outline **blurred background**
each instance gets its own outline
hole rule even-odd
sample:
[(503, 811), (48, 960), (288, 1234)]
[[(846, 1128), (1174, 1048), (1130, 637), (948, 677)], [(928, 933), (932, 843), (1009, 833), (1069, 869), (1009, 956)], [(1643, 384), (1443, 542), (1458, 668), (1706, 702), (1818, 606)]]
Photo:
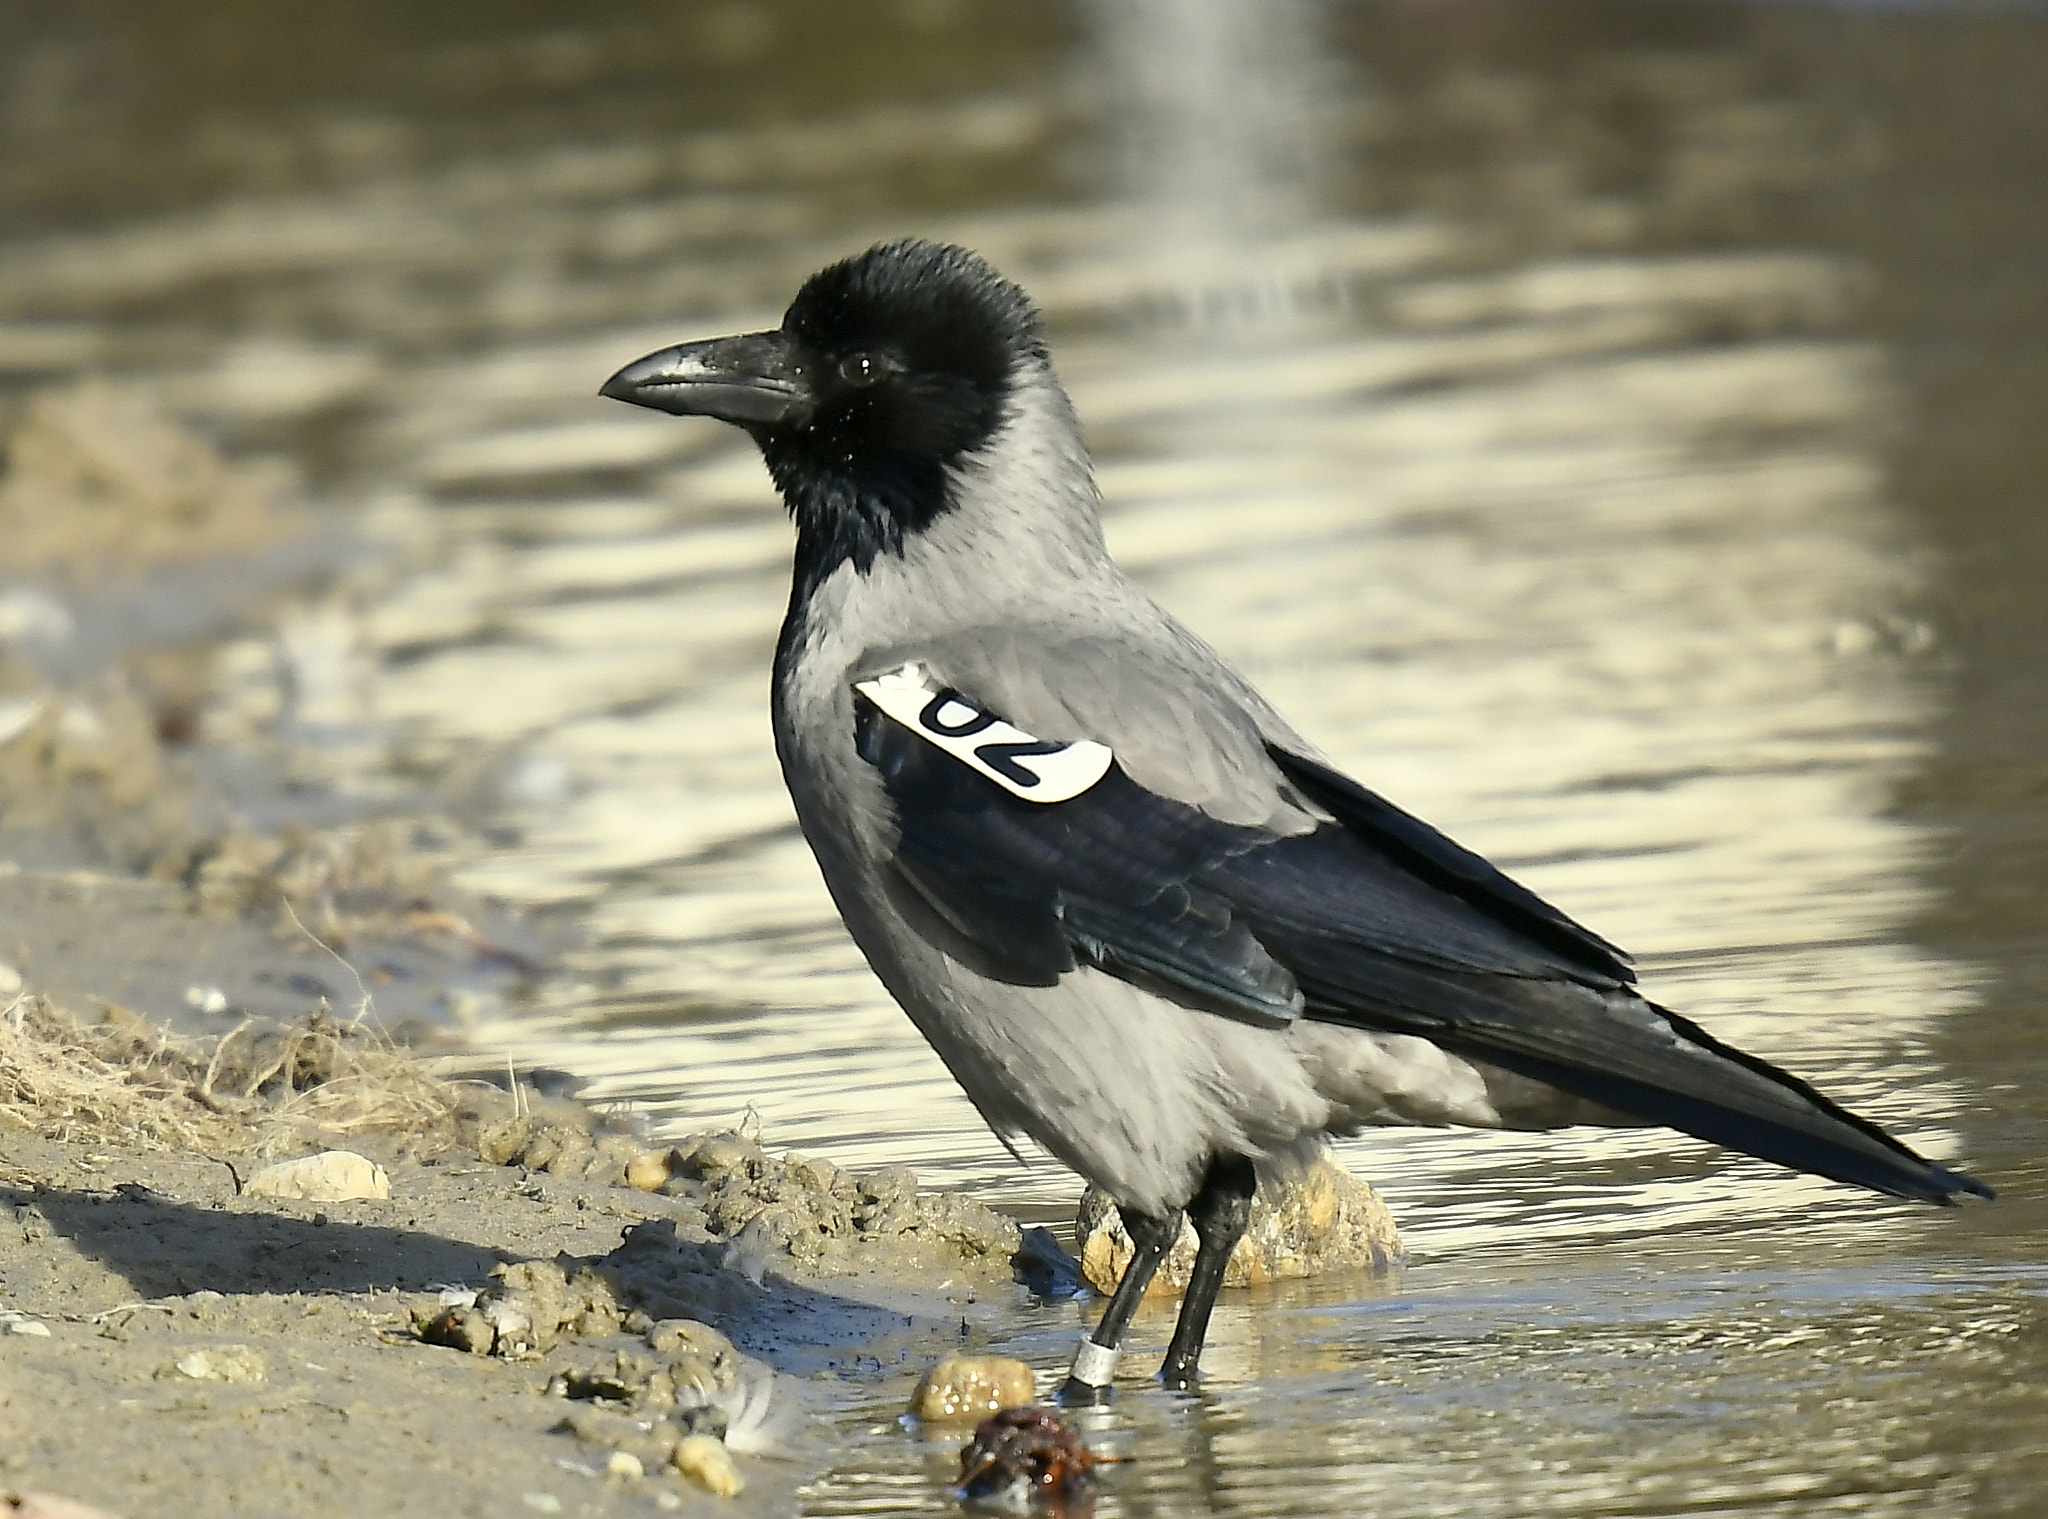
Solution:
[[(1076, 0), (546, 4), (12, 3), (0, 27), (0, 963), (19, 980), (203, 1029), (328, 998), (477, 1062), (549, 1073), (670, 1133), (737, 1122), (852, 1166), (904, 1161), (1035, 1221), (1069, 1218), (1078, 1182), (995, 1144), (845, 941), (790, 817), (767, 741), (766, 666), (786, 590), (789, 531), (744, 437), (599, 401), (594, 388), (623, 361), (684, 338), (769, 325), (806, 273), (877, 240), (913, 233), (977, 247), (1036, 295), (1101, 468), (1112, 548), (1154, 594), (1234, 658), (1337, 760), (1638, 954), (1650, 993), (2002, 1187), (1996, 1207), (1932, 1218), (1656, 1134), (1370, 1134), (1339, 1153), (1391, 1199), (1415, 1261), (1396, 1297), (1315, 1291), (1218, 1321), (1214, 1398), (1130, 1415), (1171, 1456), (1121, 1474), (1108, 1502), (1161, 1512), (2032, 1513), (2048, 1480), (2043, 1285), (2048, 946), (2048, 13), (2030, 6), (1726, 4), (1697, 0)], [(850, 1454), (805, 1491), (815, 1513), (859, 1507), (873, 1473), (922, 1469), (857, 1399), (844, 1410)], [(1644, 1367), (1684, 1343), (1685, 1378)]]

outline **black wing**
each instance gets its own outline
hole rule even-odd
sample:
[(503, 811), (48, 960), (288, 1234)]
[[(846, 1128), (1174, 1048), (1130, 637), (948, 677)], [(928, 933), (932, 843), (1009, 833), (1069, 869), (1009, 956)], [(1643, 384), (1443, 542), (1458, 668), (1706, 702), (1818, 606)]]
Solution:
[(1291, 837), (1224, 822), (1136, 784), (1115, 765), (1086, 793), (1052, 805), (1021, 800), (855, 696), (858, 751), (879, 770), (898, 817), (897, 872), (938, 916), (1016, 980), (1042, 984), (1085, 962), (1213, 1012), (1274, 1027), (1304, 1016), (1368, 1030), (1409, 1034), (1646, 1119), (1791, 1166), (1900, 1195), (1942, 1200), (1980, 1184), (1932, 1164), (1769, 1063), (1722, 1045), (1696, 1026), (1639, 998), (1623, 953), (1430, 827), (1317, 762), (1275, 750), (1280, 771), (1337, 821)]
[(1225, 899), (1198, 879), (1206, 867), (1273, 842), (1264, 831), (1223, 824), (1135, 785), (1115, 764), (1091, 790), (1069, 801), (1044, 805), (1019, 799), (890, 718), (856, 692), (859, 752), (880, 771), (898, 814), (897, 870), (938, 915), (1021, 981), (1046, 982), (1085, 960), (1132, 979), (1156, 982), (1209, 1009), (1262, 1024), (1285, 1025), (1301, 1012), (1301, 999), (1292, 976), (1271, 958)]
[(1287, 1021), (1302, 1009), (1294, 978), (1261, 945), (1261, 925), (1298, 940), (1303, 966), (1316, 964), (1311, 941), (1326, 938), (1437, 972), (1571, 980), (1604, 989), (1633, 979), (1624, 956), (1473, 854), (1312, 760), (1286, 755), (1286, 773), (1341, 821), (1295, 837), (1228, 823), (1140, 786), (1114, 765), (1093, 789), (1064, 803), (1040, 804), (1014, 796), (856, 696), (859, 752), (881, 772), (899, 822), (898, 868), (937, 912), (989, 954), (1037, 977), (1072, 969), (1077, 959), (1126, 963), (1258, 1021)]
[(1495, 923), (1560, 956), (1596, 983), (1635, 981), (1630, 957), (1499, 871), (1491, 863), (1356, 782), (1316, 761), (1268, 744), (1267, 753), (1303, 794), (1338, 820), (1345, 831), (1376, 846), (1416, 878), (1475, 908)]

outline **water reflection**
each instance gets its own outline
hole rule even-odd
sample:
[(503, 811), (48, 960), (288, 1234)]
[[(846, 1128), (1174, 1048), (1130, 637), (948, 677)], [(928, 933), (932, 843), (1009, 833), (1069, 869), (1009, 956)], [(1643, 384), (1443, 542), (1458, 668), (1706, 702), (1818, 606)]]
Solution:
[[(1997, 346), (2038, 313), (2039, 281), (1958, 273), (1944, 247), (2042, 247), (2022, 119), (2048, 48), (2037, 22), (1582, 3), (1262, 12), (1263, 75), (1205, 74), (1237, 49), (1165, 21), (1242, 25), (1248, 9), (1157, 6), (891, 10), (892, 74), (818, 4), (751, 7), (765, 33), (662, 32), (634, 5), (552, 47), (500, 32), (416, 41), (495, 135), (387, 81), (385, 125), (276, 127), (323, 171), (249, 176), (109, 229), (50, 172), (39, 231), (0, 243), (0, 369), (26, 377), (123, 358), (242, 449), (286, 452), (328, 493), (355, 497), (380, 556), (269, 638), (227, 649), (213, 739), (258, 747), (307, 784), (384, 798), (430, 791), (479, 822), (467, 880), (516, 902), (570, 908), (590, 932), (529, 1005), (481, 1011), (480, 1048), (583, 1073), (669, 1130), (757, 1115), (768, 1138), (857, 1165), (903, 1161), (1035, 1216), (1057, 1216), (1077, 1184), (1002, 1153), (846, 943), (790, 819), (767, 743), (766, 674), (790, 542), (752, 449), (721, 431), (608, 408), (587, 393), (622, 360), (686, 336), (764, 324), (808, 270), (876, 236), (915, 232), (977, 245), (1039, 295), (1101, 466), (1114, 551), (1152, 591), (1236, 658), (1335, 757), (1641, 955), (1651, 992), (1943, 1153), (1988, 1157), (2007, 1197), (1963, 1221), (1902, 1210), (1651, 1132), (1521, 1136), (1381, 1131), (1343, 1150), (1389, 1193), (1419, 1261), (1391, 1300), (1344, 1282), (1225, 1304), (1201, 1398), (1134, 1395), (1109, 1418), (1109, 1513), (2025, 1512), (2043, 1487), (2040, 1157), (2039, 676), (2038, 345)], [(905, 1440), (893, 1384), (839, 1387), (845, 1443), (807, 1495), (812, 1512), (936, 1508), (950, 1451)], [(976, 1332), (1051, 1366), (1067, 1351), (1078, 1310), (999, 1304)], [(1096, 79), (1123, 79), (1125, 117), (1075, 93), (1070, 36)], [(1154, 90), (1143, 70), (1170, 58), (1210, 92)], [(659, 64), (713, 92), (674, 102), (647, 83)], [(1106, 200), (1092, 174), (1116, 161), (1151, 165)], [(545, 75), (564, 115), (549, 131), (525, 101)], [(1322, 143), (1320, 160), (1276, 164), (1275, 141)]]
[(1227, 0), (1096, 0), (1086, 8), (1090, 23), (1089, 58), (1095, 91), (1104, 104), (1113, 184), (1120, 200), (1145, 208), (1140, 244), (1129, 252), (1154, 263), (1152, 302), (1199, 327), (1272, 323), (1298, 313), (1301, 294), (1285, 259), (1271, 256), (1291, 238), (1327, 218), (1345, 80), (1328, 43), (1327, 7), (1316, 0), (1280, 0), (1254, 7)]
[[(1285, 66), (1312, 47), (1315, 11), (1276, 12), (1253, 61), (1221, 84), (1218, 40), (1243, 13), (1179, 2), (1160, 9), (1166, 75), (1254, 96), (1229, 153), (1196, 152), (1143, 72), (1128, 26), (1097, 15), (1097, 44), (1149, 154), (1151, 192), (1131, 203), (898, 215), (889, 226), (972, 242), (1025, 279), (1044, 302), (1101, 465), (1113, 549), (1152, 590), (1238, 659), (1336, 757), (1645, 955), (1654, 991), (1941, 1149), (1951, 1096), (1917, 1050), (1967, 975), (1898, 945), (1890, 929), (1918, 906), (1917, 833), (1879, 803), (1921, 749), (1925, 703), (1888, 630), (1918, 589), (1871, 445), (1883, 414), (1883, 359), (1853, 328), (1860, 274), (1846, 259), (1776, 247), (1621, 255), (1576, 233), (1540, 250), (1490, 251), (1447, 214), (1344, 215), (1271, 155), (1334, 110), (1326, 71)], [(295, 750), (289, 760), (328, 783), (370, 792), (425, 772), (483, 787), (502, 846), (472, 862), (469, 883), (521, 903), (574, 905), (592, 936), (532, 1005), (475, 1032), (499, 1054), (578, 1068), (671, 1128), (757, 1115), (777, 1137), (858, 1164), (901, 1159), (1028, 1207), (1056, 1207), (1074, 1183), (1049, 1165), (1020, 1171), (986, 1133), (845, 942), (794, 831), (767, 746), (761, 690), (786, 572), (787, 534), (750, 448), (713, 430), (609, 412), (563, 380), (689, 333), (759, 325), (806, 270), (865, 235), (818, 209), (812, 143), (847, 169), (973, 162), (1044, 132), (1058, 105), (1028, 91), (929, 110), (915, 132), (884, 112), (532, 152), (369, 178), (343, 196), (228, 204), (122, 234), (24, 246), (0, 272), (0, 289), (108, 303), (227, 275), (359, 309), (358, 331), (404, 334), (375, 359), (250, 337), (172, 379), (191, 402), (252, 429), (347, 404), (351, 469), (382, 492), (370, 522), (404, 566), (305, 619), (318, 659), (285, 648), (282, 678), (364, 668), (375, 681), (327, 682), (326, 730), (388, 735), (383, 743)], [(1851, 1205), (1798, 1179), (1703, 1160), (1726, 1185), (1531, 1191), (1549, 1166), (1627, 1173), (1686, 1144), (1651, 1134), (1548, 1139), (1379, 1135), (1347, 1152), (1395, 1189), (1423, 1249), (1710, 1219), (1734, 1206)], [(1708, 199), (1697, 157), (1718, 143), (1720, 196), (1789, 171), (1737, 153), (1817, 135), (1724, 56), (1601, 54), (1604, 87), (1654, 106), (1669, 198)], [(1475, 65), (1409, 107), (1514, 134), (1562, 94), (1554, 78)], [(1188, 331), (1189, 271), (1225, 292), (1249, 265), (1290, 291), (1324, 291), (1309, 323)], [(231, 652), (242, 684), (213, 731), (260, 742), (272, 729), (277, 661)], [(526, 253), (466, 282), (419, 283), (510, 226)], [(1595, 224), (1612, 182), (1562, 196)], [(719, 152), (754, 166), (738, 200)], [(1534, 172), (1489, 138), (1499, 175)], [(484, 319), (489, 342), (449, 341)]]
[[(2001, 1476), (2040, 1450), (2025, 1394), (2001, 1394), (1960, 1412), (1940, 1392), (1951, 1376), (2014, 1387), (2041, 1374), (2038, 1288), (1993, 1273), (1902, 1276), (1858, 1264), (1788, 1267), (1763, 1255), (1711, 1264), (1651, 1255), (1628, 1266), (1568, 1255), (1545, 1274), (1499, 1275), (1361, 1300), (1294, 1289), (1239, 1308), (1218, 1322), (1221, 1384), (1188, 1396), (1133, 1399), (1092, 1419), (1091, 1441), (1129, 1464), (1106, 1468), (1101, 1515), (1446, 1515), (1775, 1513), (1981, 1514), (2026, 1512), (2022, 1488)], [(905, 1445), (888, 1388), (874, 1396), (848, 1452), (804, 1492), (806, 1514), (950, 1511), (939, 1494), (954, 1462), (951, 1441)], [(1005, 1343), (1042, 1360), (1057, 1353), (1049, 1326)], [(1164, 1339), (1169, 1320), (1139, 1321)]]

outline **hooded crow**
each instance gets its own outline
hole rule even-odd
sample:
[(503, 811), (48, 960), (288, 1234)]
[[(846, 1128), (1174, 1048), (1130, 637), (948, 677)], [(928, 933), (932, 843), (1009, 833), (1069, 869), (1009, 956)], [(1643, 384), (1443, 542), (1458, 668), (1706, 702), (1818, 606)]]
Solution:
[(831, 265), (805, 282), (776, 330), (679, 345), (631, 363), (603, 384), (603, 396), (735, 424), (752, 435), (796, 525), (794, 584), (773, 664), (773, 735), (799, 820), (848, 929), (874, 969), (1000, 1136), (1027, 1135), (1117, 1200), (1137, 1250), (1065, 1385), (1069, 1403), (1105, 1398), (1126, 1326), (1186, 1213), (1200, 1246), (1161, 1376), (1169, 1387), (1191, 1382), (1228, 1257), (1245, 1228), (1257, 1178), (1302, 1162), (1326, 1135), (1381, 1123), (1543, 1128), (1583, 1122), (1662, 1124), (1751, 1155), (1899, 1197), (1943, 1203), (1986, 1186), (1930, 1161), (1801, 1081), (1639, 996), (1628, 956), (1465, 849), (1331, 766), (1223, 658), (1133, 586), (1106, 554), (1090, 460), (1026, 294), (965, 249), (901, 240)]

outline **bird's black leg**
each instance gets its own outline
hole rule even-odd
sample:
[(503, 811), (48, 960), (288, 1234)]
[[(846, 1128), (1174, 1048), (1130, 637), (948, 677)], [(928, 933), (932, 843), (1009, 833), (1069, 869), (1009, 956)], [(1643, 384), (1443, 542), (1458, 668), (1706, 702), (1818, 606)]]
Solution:
[(1082, 1341), (1058, 1400), (1064, 1407), (1090, 1406), (1107, 1402), (1124, 1332), (1163, 1259), (1179, 1235), (1183, 1215), (1178, 1209), (1162, 1219), (1125, 1209), (1119, 1211), (1135, 1250), (1095, 1330)]
[(1241, 1155), (1219, 1156), (1211, 1165), (1201, 1189), (1186, 1209), (1199, 1238), (1199, 1248), (1184, 1297), (1179, 1320), (1159, 1377), (1167, 1388), (1183, 1389), (1193, 1382), (1212, 1312), (1231, 1253), (1247, 1229), (1257, 1180), (1252, 1162)]

